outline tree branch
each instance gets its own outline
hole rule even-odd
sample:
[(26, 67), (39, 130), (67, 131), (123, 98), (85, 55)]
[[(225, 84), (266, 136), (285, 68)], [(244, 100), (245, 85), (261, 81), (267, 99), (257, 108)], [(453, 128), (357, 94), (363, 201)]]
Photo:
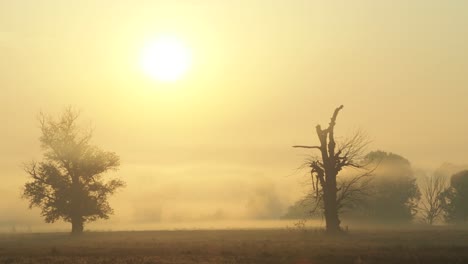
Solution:
[(320, 150), (321, 149), (320, 146), (311, 146), (299, 145), (295, 145), (291, 147), (296, 148), (301, 148), (312, 149), (316, 149)]

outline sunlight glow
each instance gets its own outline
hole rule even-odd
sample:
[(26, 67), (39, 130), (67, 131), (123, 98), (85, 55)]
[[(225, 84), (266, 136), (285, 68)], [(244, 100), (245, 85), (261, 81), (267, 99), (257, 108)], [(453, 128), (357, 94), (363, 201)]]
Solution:
[(181, 79), (190, 67), (190, 54), (184, 45), (178, 39), (171, 37), (162, 37), (146, 46), (142, 53), (141, 64), (144, 72), (151, 77), (162, 82), (174, 82)]

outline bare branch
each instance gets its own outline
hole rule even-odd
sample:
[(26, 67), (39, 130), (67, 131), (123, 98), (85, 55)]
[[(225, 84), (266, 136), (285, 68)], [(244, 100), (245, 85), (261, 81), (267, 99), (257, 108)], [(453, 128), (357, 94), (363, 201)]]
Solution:
[(344, 107), (344, 105), (339, 106), (341, 107), (336, 108), (331, 119), (331, 123), (330, 121), (329, 126), (327, 130), (333, 130), (334, 126), (335, 126), (337, 117), (339, 113)]
[(419, 209), (422, 215), (422, 220), (427, 223), (431, 225), (440, 217), (443, 211), (443, 204), (441, 198), (442, 193), (446, 190), (447, 186), (447, 178), (441, 175), (431, 174), (433, 175), (427, 176), (422, 178), (422, 183), (420, 188), (422, 195), (422, 199), (420, 204)]
[(311, 146), (299, 145), (295, 145), (291, 147), (296, 148), (300, 148), (313, 149), (317, 149), (319, 150), (322, 149), (318, 146)]
[(337, 200), (338, 206), (341, 208), (360, 202), (366, 197), (370, 195), (370, 184), (372, 180), (373, 171), (366, 171), (365, 173), (357, 175), (353, 177), (349, 180), (343, 180), (341, 181), (338, 195)]

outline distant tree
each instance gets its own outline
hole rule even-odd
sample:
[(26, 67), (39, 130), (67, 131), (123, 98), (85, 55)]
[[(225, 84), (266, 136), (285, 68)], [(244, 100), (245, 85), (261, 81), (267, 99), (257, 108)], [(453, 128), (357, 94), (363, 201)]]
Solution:
[(39, 120), (42, 134), (40, 138), (41, 146), (44, 152), (44, 158), (42, 162), (33, 162), (25, 165), (25, 170), (32, 179), (24, 185), (23, 197), (29, 200), (29, 207), (40, 207), (42, 215), (47, 223), (51, 223), (61, 219), (72, 224), (72, 234), (83, 233), (84, 223), (94, 221), (98, 219), (107, 219), (113, 211), (108, 202), (108, 196), (114, 193), (119, 188), (124, 186), (124, 182), (118, 179), (104, 180), (103, 174), (111, 170), (116, 170), (119, 166), (119, 158), (114, 152), (105, 152), (90, 144), (92, 134), (91, 130), (86, 130), (79, 127), (77, 123), (79, 113), (68, 107), (58, 119), (56, 119), (41, 113)]
[(308, 199), (308, 197), (306, 197), (295, 202), (293, 205), (289, 206), (286, 212), (282, 217), (284, 219), (307, 219), (313, 217), (316, 212), (315, 207), (314, 200)]
[(440, 174), (434, 173), (429, 176), (424, 176), (421, 181), (420, 188), (422, 196), (421, 203), (420, 201), (419, 211), (424, 222), (431, 225), (441, 216), (443, 212), (443, 208), (442, 195), (445, 191), (447, 187), (447, 182), (446, 177)]
[(460, 165), (446, 162), (442, 164), (436, 169), (434, 171), (435, 174), (440, 175), (446, 178), (447, 180), (447, 184), (451, 185), (450, 184), (450, 180), (453, 175), (468, 169), (468, 165)]
[(379, 164), (378, 168), (373, 173), (374, 176), (371, 184), (372, 194), (368, 196), (364, 213), (364, 217), (370, 220), (385, 222), (400, 222), (411, 221), (417, 212), (418, 202), (421, 196), (410, 162), (406, 159), (396, 154), (379, 151), (374, 151), (366, 155), (365, 159), (368, 163)]
[(444, 210), (444, 217), (447, 222), (452, 223), (465, 223), (468, 219), (468, 169), (455, 174), (451, 177), (450, 186), (441, 196), (442, 205)]
[(360, 180), (365, 178), (366, 173), (356, 177), (352, 180), (342, 181), (337, 180), (338, 173), (345, 168), (353, 168), (360, 169), (364, 167), (360, 161), (362, 152), (367, 144), (363, 135), (359, 133), (337, 145), (335, 138), (334, 131), (337, 117), (343, 106), (336, 108), (331, 118), (331, 121), (326, 129), (322, 129), (320, 125), (316, 125), (316, 133), (319, 139), (320, 145), (310, 146), (297, 145), (292, 147), (299, 148), (314, 149), (320, 151), (320, 156), (309, 158), (306, 163), (311, 169), (311, 180), (313, 191), (312, 196), (315, 200), (315, 205), (323, 207), (326, 225), (326, 230), (328, 234), (341, 233), (339, 213), (342, 206), (347, 198), (353, 197), (357, 198), (360, 189), (356, 187)]

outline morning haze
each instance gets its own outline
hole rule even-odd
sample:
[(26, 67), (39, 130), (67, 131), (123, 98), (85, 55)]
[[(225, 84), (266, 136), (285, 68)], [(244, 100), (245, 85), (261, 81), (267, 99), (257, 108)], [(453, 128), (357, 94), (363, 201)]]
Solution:
[[(5, 128), (1, 130), (0, 169), (2, 200), (0, 204), (0, 229), (67, 230), (69, 225), (43, 223), (39, 209), (28, 210), (27, 200), (20, 199), (21, 188), (29, 178), (22, 168), (24, 162), (41, 159), (39, 124), (37, 118), (40, 110), (57, 117), (68, 104), (81, 110), (81, 122), (94, 128), (93, 143), (105, 150), (115, 151), (121, 158), (120, 171), (112, 172), (128, 184), (109, 200), (115, 212), (108, 221), (101, 220), (89, 225), (90, 230), (117, 230), (156, 229), (176, 223), (186, 223), (184, 227), (207, 227), (203, 222), (222, 219), (228, 228), (247, 220), (278, 219), (286, 213), (287, 208), (307, 192), (305, 171), (297, 171), (308, 152), (291, 149), (296, 144), (316, 144), (315, 124), (326, 125), (333, 110), (342, 103), (346, 106), (337, 123), (337, 138), (344, 138), (360, 128), (372, 139), (368, 151), (379, 149), (400, 154), (409, 160), (414, 168), (432, 170), (447, 162), (462, 166), (468, 163), (468, 124), (464, 115), (468, 110), (468, 51), (468, 3), (463, 1), (341, 1), (335, 2), (313, 1), (92, 1), (0, 1), (0, 120)], [(181, 41), (190, 53), (190, 68), (177, 82), (161, 82), (144, 74), (139, 63), (143, 47), (161, 35), (170, 35)]]

